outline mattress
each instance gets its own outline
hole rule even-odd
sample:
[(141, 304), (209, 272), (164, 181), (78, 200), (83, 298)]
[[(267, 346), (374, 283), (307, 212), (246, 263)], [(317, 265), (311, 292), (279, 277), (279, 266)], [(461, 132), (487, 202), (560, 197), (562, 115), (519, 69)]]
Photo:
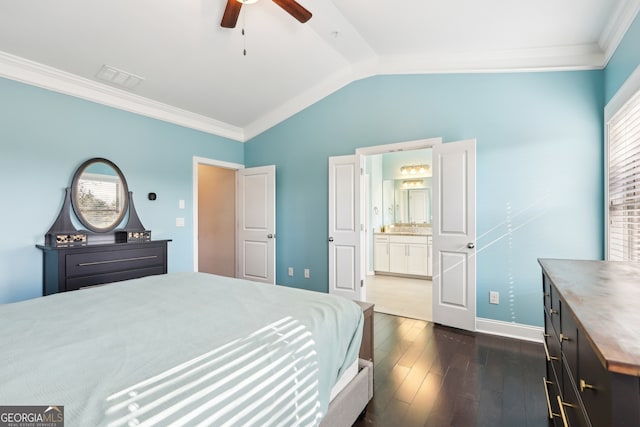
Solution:
[(327, 410), (332, 390), (340, 389), (339, 378), (348, 383), (359, 350), (363, 323), (362, 310), (351, 301), (331, 295), (198, 273), (175, 273), (122, 282), (0, 306), (0, 342), (12, 344), (0, 347), (0, 404), (25, 405), (64, 405), (66, 426), (184, 425), (317, 425)]
[(340, 376), (332, 388), (330, 394), (330, 401), (333, 401), (334, 399), (358, 373), (358, 359), (356, 359)]

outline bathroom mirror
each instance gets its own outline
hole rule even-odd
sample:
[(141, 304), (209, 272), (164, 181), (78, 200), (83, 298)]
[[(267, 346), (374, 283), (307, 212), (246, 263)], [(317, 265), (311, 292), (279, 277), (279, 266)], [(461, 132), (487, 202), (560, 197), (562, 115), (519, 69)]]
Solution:
[(395, 219), (396, 223), (426, 224), (431, 224), (431, 196), (430, 179), (425, 179), (426, 185), (421, 188), (405, 188), (401, 180), (396, 180), (395, 189)]
[(128, 196), (128, 189), (126, 181), (120, 169), (109, 160), (101, 158), (93, 158), (83, 163), (76, 172), (73, 178), (71, 196), (72, 206), (80, 222), (88, 229), (95, 232), (108, 232), (113, 230), (119, 225), (127, 211)]

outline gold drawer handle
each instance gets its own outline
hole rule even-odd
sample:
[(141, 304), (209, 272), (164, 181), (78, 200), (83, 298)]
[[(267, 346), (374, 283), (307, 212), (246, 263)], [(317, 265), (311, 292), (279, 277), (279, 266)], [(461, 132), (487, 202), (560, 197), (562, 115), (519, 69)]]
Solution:
[(586, 383), (587, 382), (583, 379), (580, 379), (579, 382), (580, 391), (583, 392), (587, 389), (594, 390), (596, 390), (596, 387), (590, 384)]
[(561, 416), (563, 422), (563, 426), (565, 427), (569, 427), (564, 409), (565, 406), (569, 407), (574, 408), (577, 406), (569, 403), (563, 402), (560, 396), (558, 394), (557, 399), (559, 404)]
[(560, 335), (560, 341), (571, 341), (569, 337), (568, 337), (562, 333)]
[(558, 357), (550, 356), (550, 354), (548, 348), (546, 344), (546, 341), (543, 341), (543, 344), (547, 360), (547, 361), (558, 360), (560, 359)]
[(545, 394), (547, 405), (549, 417), (549, 419), (553, 419), (554, 417), (558, 417), (561, 415), (553, 412), (551, 407), (549, 395), (547, 387), (547, 384), (553, 384), (553, 382), (549, 381), (544, 377), (543, 378), (543, 383)]
[(555, 314), (558, 314), (559, 312), (558, 310), (550, 309), (550, 313), (551, 315)]

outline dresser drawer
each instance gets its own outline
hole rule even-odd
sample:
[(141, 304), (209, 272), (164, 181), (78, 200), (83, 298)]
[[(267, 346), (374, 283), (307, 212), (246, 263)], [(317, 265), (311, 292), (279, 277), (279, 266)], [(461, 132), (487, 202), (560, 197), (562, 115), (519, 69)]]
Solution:
[(150, 275), (167, 274), (168, 243), (172, 240), (156, 240), (147, 242), (133, 243), (96, 243), (81, 247), (52, 247), (38, 246), (43, 252), (43, 295), (48, 295), (60, 292), (75, 290), (86, 286), (97, 285), (144, 277)]
[(84, 276), (109, 273), (114, 272), (152, 267), (164, 264), (164, 250), (161, 246), (155, 247), (151, 246), (113, 251), (89, 252), (74, 254), (67, 254), (66, 259), (66, 273), (67, 277), (78, 276)]
[(551, 305), (551, 298), (552, 288), (550, 280), (545, 273), (544, 275), (543, 273), (543, 300), (544, 308), (547, 313), (550, 313)]
[(561, 350), (567, 364), (569, 370), (572, 374), (572, 379), (576, 385), (578, 381), (577, 375), (578, 373), (578, 327), (568, 308), (564, 307), (560, 317), (561, 325), (561, 331), (559, 336), (561, 343)]
[(604, 367), (592, 348), (587, 338), (581, 334), (578, 338), (579, 340), (578, 345), (579, 349), (578, 360), (579, 367), (576, 384), (579, 393), (592, 423), (593, 427), (601, 427), (609, 426), (611, 422), (611, 404), (612, 402), (610, 374)]
[(562, 372), (563, 368), (560, 344), (558, 339), (553, 328), (550, 328), (548, 332), (545, 335), (544, 344), (547, 361), (548, 365), (551, 366), (554, 375), (555, 375), (557, 384), (558, 383), (559, 385), (562, 378)]
[[(564, 415), (570, 427), (592, 427), (592, 426), (587, 420), (587, 416), (573, 386), (572, 381), (569, 377), (569, 373), (565, 368), (563, 375), (563, 392), (562, 397), (558, 400), (558, 404), (562, 406), (561, 411), (561, 415)], [(596, 427), (595, 423), (593, 427)]]
[(65, 291), (76, 290), (85, 287), (139, 278), (154, 275), (165, 274), (164, 266), (157, 266), (153, 267), (143, 268), (138, 269), (112, 272), (111, 273), (74, 277), (66, 279)]
[(562, 303), (560, 299), (559, 295), (556, 289), (552, 287), (551, 290), (551, 308), (549, 309), (549, 313), (552, 323), (557, 335), (559, 336), (561, 332), (561, 321)]

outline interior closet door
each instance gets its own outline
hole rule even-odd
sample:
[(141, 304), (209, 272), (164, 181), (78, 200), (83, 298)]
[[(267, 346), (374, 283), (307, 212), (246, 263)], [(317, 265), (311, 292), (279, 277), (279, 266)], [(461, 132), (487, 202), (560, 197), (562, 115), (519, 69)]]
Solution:
[(238, 170), (238, 233), (237, 252), (238, 266), (237, 277), (239, 278), (271, 284), (275, 284), (275, 243), (276, 239), (275, 216), (275, 165), (250, 168)]

